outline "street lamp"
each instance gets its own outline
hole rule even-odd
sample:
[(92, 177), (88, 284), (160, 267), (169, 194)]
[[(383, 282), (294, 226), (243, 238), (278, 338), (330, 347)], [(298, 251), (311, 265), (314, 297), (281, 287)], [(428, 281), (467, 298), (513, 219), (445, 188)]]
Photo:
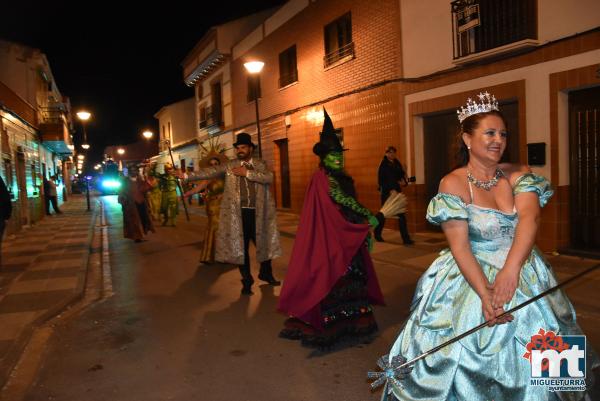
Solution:
[(262, 151), (261, 136), (260, 127), (259, 110), (258, 103), (259, 95), (260, 73), (264, 66), (264, 62), (258, 61), (251, 61), (244, 63), (244, 66), (253, 79), (253, 85), (254, 89), (253, 92), (255, 103), (257, 133), (259, 154), (259, 158), (262, 158)]
[(78, 118), (80, 119), (82, 123), (84, 136), (83, 141), (81, 145), (82, 148), (86, 150), (90, 148), (90, 146), (87, 141), (86, 124), (87, 120), (91, 117), (91, 113), (90, 113), (86, 111), (80, 111), (76, 113)]
[[(180, 182), (179, 177), (176, 176), (176, 181), (181, 195), (181, 199), (185, 213), (187, 222), (191, 220), (190, 219), (187, 207), (184, 196), (184, 192), (182, 186)], [(164, 139), (159, 142), (164, 142), (168, 149), (173, 168), (175, 168), (175, 164), (169, 139)], [(144, 138), (149, 140), (154, 136), (153, 132), (149, 130), (145, 130), (142, 134)]]
[(121, 155), (125, 154), (125, 149), (121, 148), (118, 148), (117, 151), (118, 154)]

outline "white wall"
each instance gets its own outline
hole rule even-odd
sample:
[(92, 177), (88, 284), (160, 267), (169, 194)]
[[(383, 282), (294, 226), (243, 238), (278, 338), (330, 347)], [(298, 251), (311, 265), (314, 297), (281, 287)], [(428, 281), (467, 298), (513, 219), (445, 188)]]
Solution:
[(578, 33), (584, 32), (600, 26), (600, 1), (596, 0), (538, 0), (538, 39), (543, 42), (552, 41)]
[[(568, 109), (565, 95), (559, 95), (559, 155), (558, 160), (552, 160), (550, 152), (550, 106), (549, 75), (555, 73), (600, 63), (600, 49), (544, 63), (521, 68), (497, 74), (466, 81), (405, 96), (405, 130), (409, 133), (409, 104), (416, 102), (432, 99), (458, 93), (520, 80), (525, 80), (526, 95), (526, 127), (527, 143), (546, 142), (546, 165), (533, 168), (536, 172), (550, 179), (552, 163), (557, 163), (560, 167), (559, 182), (552, 184), (559, 185), (569, 185), (569, 180), (568, 168), (569, 164), (568, 143)], [(417, 178), (417, 183), (423, 183), (424, 160), (422, 140), (422, 124), (416, 123), (415, 128), (415, 166), (410, 166), (410, 160), (407, 161), (409, 171), (415, 171)], [(406, 135), (406, 146), (410, 150), (410, 135)]]
[[(410, 78), (419, 77), (455, 67), (453, 59), (452, 16), (449, 0), (399, 0), (401, 9), (402, 42), (404, 75)], [(574, 35), (600, 26), (600, 0), (538, 0), (538, 39), (543, 43)]]
[(399, 0), (401, 9), (401, 29), (404, 77), (417, 77), (454, 67), (452, 63), (453, 57), (452, 24), (449, 0)]

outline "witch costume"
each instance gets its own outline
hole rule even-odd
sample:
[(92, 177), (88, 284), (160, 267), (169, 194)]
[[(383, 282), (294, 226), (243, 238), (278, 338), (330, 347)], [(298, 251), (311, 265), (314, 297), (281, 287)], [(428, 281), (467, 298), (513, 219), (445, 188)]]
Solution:
[(383, 305), (384, 301), (367, 247), (367, 239), (369, 235), (369, 226), (365, 221), (377, 221), (369, 211), (358, 203), (352, 178), (339, 169), (335, 171), (322, 162), (330, 153), (336, 153), (341, 157), (342, 148), (330, 118), (325, 111), (325, 122), (319, 141), (312, 150), (321, 158), (321, 166), (314, 174), (307, 190), (296, 237), (277, 309), (291, 317), (285, 321), (279, 337), (301, 340), (303, 345), (315, 347), (329, 347), (343, 337), (369, 335), (378, 329), (373, 313), (372, 304)]

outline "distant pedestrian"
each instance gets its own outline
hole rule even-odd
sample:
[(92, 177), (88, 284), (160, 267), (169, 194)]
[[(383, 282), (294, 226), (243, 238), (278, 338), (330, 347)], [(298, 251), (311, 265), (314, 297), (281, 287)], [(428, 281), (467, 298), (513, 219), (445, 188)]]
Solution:
[(129, 176), (123, 177), (123, 183), (118, 198), (118, 202), (122, 205), (123, 219), (123, 229), (124, 237), (134, 240), (136, 242), (141, 242), (146, 234), (150, 231), (155, 233), (155, 230), (149, 213), (145, 194), (151, 189), (150, 184), (140, 175), (136, 166), (131, 166), (128, 170)]
[[(381, 197), (382, 206), (394, 191), (400, 193), (402, 192), (402, 184), (407, 187), (408, 183), (407, 175), (403, 167), (396, 157), (396, 149), (393, 145), (388, 147), (378, 169), (378, 187)], [(414, 243), (411, 239), (408, 231), (405, 213), (398, 214), (399, 222), (399, 228), (402, 239), (405, 245), (410, 245)], [(379, 221), (379, 224), (374, 232), (375, 239), (380, 242), (384, 241), (382, 237), (382, 232), (385, 222), (385, 218), (382, 213), (378, 213), (376, 216)]]
[(11, 217), (12, 209), (12, 205), (10, 195), (4, 182), (0, 176), (0, 267), (2, 266), (1, 251), (1, 246), (4, 232), (7, 220)]
[(54, 176), (50, 176), (50, 179), (44, 181), (45, 202), (46, 206), (46, 214), (51, 216), (50, 207), (51, 203), (56, 214), (60, 214), (62, 213), (58, 207), (57, 197), (57, 193), (56, 176), (52, 175)]

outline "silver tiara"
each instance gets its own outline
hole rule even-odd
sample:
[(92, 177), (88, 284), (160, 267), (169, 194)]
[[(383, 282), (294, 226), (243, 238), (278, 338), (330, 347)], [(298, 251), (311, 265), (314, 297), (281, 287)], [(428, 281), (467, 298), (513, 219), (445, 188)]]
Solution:
[(461, 124), (466, 118), (472, 115), (489, 112), (493, 110), (499, 111), (498, 103), (494, 95), (490, 95), (487, 91), (478, 95), (480, 103), (475, 102), (470, 98), (467, 99), (466, 107), (462, 107), (457, 110), (458, 119)]

